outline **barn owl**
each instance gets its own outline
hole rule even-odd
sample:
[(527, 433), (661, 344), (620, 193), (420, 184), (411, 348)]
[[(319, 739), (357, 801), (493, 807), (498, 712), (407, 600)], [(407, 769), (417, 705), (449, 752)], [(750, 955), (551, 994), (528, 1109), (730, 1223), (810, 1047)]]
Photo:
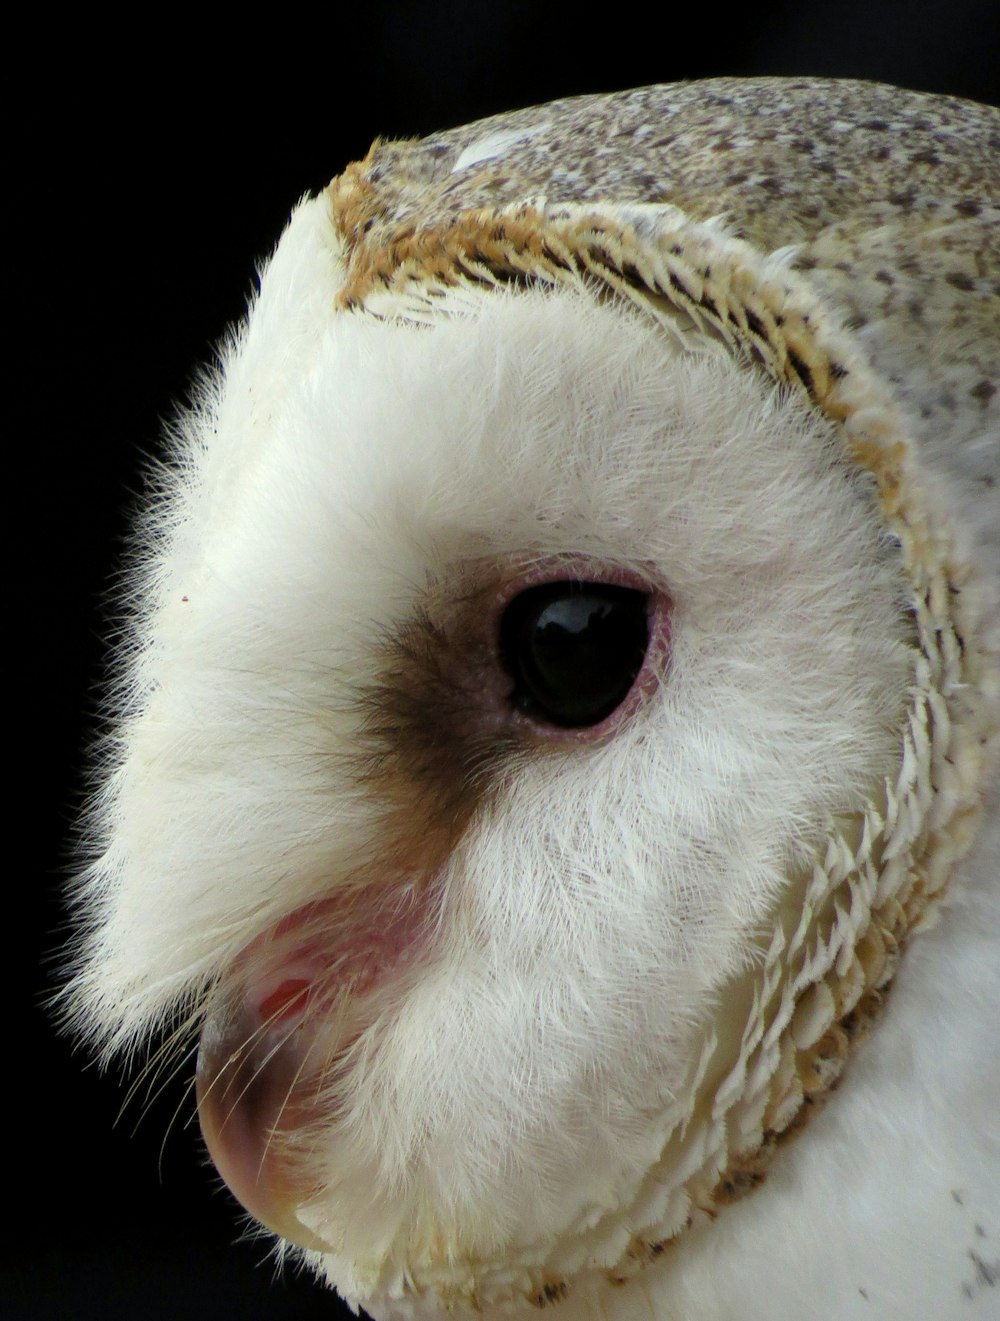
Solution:
[(417, 141), (381, 143), (293, 213), (248, 316), (185, 422), (141, 528), (103, 785), (89, 819), (94, 856), (80, 885), (81, 941), (70, 995), (79, 1024), (109, 1054), (163, 1032), (166, 1052), (198, 1039), (197, 1094), (204, 1139), (220, 1173), (254, 1218), (349, 1301), (382, 1321), (449, 1315), (672, 1318), (717, 1321), (996, 1316), (1000, 1247), (998, 765), (1000, 716), (1000, 115), (983, 106), (859, 82), (724, 79), (558, 101)]

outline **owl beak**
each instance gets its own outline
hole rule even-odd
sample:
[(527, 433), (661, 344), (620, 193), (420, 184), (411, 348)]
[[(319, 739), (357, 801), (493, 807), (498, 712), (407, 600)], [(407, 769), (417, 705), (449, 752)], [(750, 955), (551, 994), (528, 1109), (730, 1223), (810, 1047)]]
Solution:
[(209, 1012), (202, 1030), (196, 1080), (199, 1119), (209, 1154), (231, 1191), (256, 1219), (283, 1238), (303, 1248), (328, 1252), (333, 1249), (300, 1221), (296, 1210), (322, 1199), (322, 1179), (336, 1135), (333, 1114), (350, 1085), (352, 1050), (363, 1038), (377, 1040), (380, 1022), (421, 971), (430, 951), (439, 899), (437, 887), (405, 885), (318, 901), (288, 915), (244, 950), (227, 979), (230, 989)]
[(296, 1208), (309, 1200), (307, 1190), (299, 1185), (288, 1143), (315, 1116), (305, 1112), (299, 1084), (309, 1047), (303, 1039), (300, 1010), (308, 998), (308, 985), (291, 978), (283, 988), (276, 988), (275, 998), (287, 994), (286, 1014), (275, 1012), (266, 1031), (259, 1030), (256, 1013), (245, 1007), (206, 1023), (199, 1050), (196, 1083), (199, 1119), (209, 1154), (226, 1184), (252, 1216), (273, 1232), (302, 1248), (330, 1251), (296, 1216)]

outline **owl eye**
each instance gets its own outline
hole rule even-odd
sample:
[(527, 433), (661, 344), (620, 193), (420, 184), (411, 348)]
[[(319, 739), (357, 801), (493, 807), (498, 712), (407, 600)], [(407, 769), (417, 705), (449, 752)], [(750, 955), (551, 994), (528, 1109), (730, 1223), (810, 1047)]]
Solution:
[(537, 720), (565, 729), (594, 726), (611, 714), (626, 698), (642, 666), (649, 639), (649, 597), (644, 591), (600, 582), (556, 581), (525, 589), (510, 602), (501, 619), (500, 637), (503, 662), (515, 685), (510, 698), (516, 709)]

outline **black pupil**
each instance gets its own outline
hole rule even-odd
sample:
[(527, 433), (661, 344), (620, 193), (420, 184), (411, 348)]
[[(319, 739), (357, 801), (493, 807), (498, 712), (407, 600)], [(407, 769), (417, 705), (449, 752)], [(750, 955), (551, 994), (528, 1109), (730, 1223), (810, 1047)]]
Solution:
[(510, 602), (501, 621), (501, 645), (504, 663), (515, 684), (510, 700), (525, 714), (559, 727), (578, 728), (598, 724), (624, 701), (642, 665), (648, 643), (648, 596), (644, 592), (620, 586), (593, 582), (559, 581), (528, 588)]

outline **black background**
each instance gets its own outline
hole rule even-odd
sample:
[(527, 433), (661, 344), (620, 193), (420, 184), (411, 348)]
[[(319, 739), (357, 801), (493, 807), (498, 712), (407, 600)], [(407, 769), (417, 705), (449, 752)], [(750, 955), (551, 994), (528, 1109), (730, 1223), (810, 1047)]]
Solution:
[(329, 1318), (337, 1315), (336, 1298), (289, 1271), (277, 1279), (264, 1242), (241, 1241), (237, 1209), (205, 1165), (182, 1079), (148, 1109), (133, 1103), (114, 1127), (124, 1089), (118, 1075), (101, 1076), (55, 1029), (42, 1001), (53, 988), (64, 914), (60, 891), (72, 867), (72, 825), (82, 793), (82, 767), (102, 671), (108, 595), (142, 467), (197, 364), (244, 307), (255, 265), (272, 248), (294, 203), (368, 150), (372, 137), (416, 135), (558, 96), (712, 75), (808, 74), (870, 78), (997, 103), (1000, 98), (1000, 9), (994, 0), (852, 0), (826, 7), (784, 3), (728, 15), (709, 6), (655, 6), (656, 18), (638, 21), (631, 6), (607, 5), (597, 18), (524, 0), (370, 4), (352, 13), (331, 7), (308, 21), (289, 10), (212, 37), (213, 16), (165, 25), (155, 16), (100, 26), (93, 17), (27, 31), (8, 59), (23, 84), (7, 123), (20, 157), (9, 214), (16, 231), (8, 249), (8, 454), (26, 456), (27, 472), (8, 479), (7, 520), (15, 533), (10, 575), (24, 594), (10, 637), (26, 641), (27, 700), (11, 682), (11, 708), (26, 715), (22, 760), (9, 763), (23, 798), (11, 826), (7, 887), (8, 1009), (5, 1205), (15, 1227), (3, 1233), (0, 1314), (20, 1318)]

